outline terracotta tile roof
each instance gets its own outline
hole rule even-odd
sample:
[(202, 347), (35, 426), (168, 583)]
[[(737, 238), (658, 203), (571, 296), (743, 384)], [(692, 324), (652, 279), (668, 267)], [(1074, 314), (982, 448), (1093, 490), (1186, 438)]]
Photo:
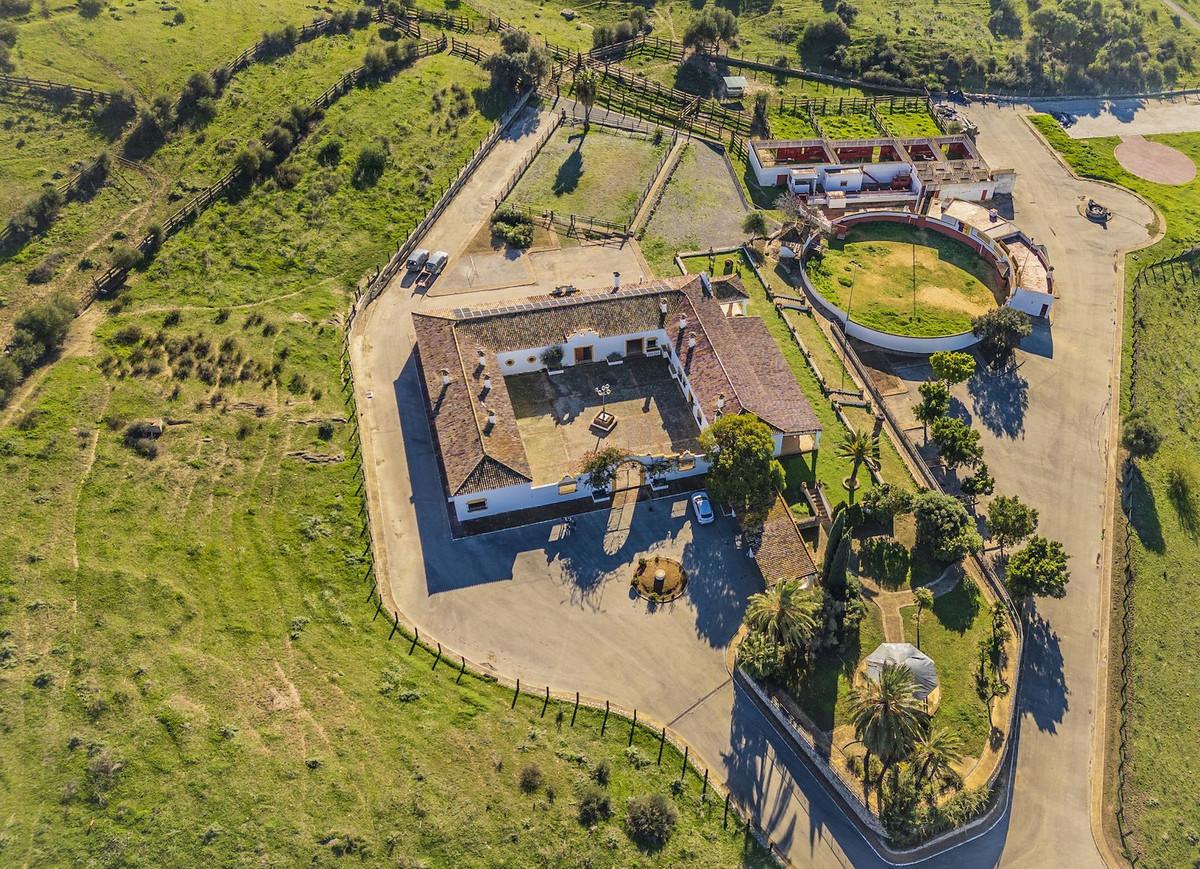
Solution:
[(817, 572), (812, 556), (798, 529), (782, 496), (778, 494), (764, 522), (754, 557), (768, 587), (782, 581), (808, 578), (815, 585)]
[[(413, 314), (427, 404), (450, 493), (455, 496), (533, 480), (504, 379), (499, 371), (491, 372), (491, 390), (484, 392), (477, 355), (562, 344), (570, 335), (586, 329), (608, 336), (663, 328), (676, 351), (702, 409), (710, 420), (716, 417), (718, 396), (725, 398), (724, 413), (750, 411), (776, 430), (784, 433), (820, 431), (820, 425), (766, 328), (758, 317), (727, 317), (726, 306), (749, 298), (736, 275), (706, 281), (696, 274), (629, 285), (620, 290), (556, 298), (544, 296), (489, 309), (460, 309), (444, 314)], [(442, 386), (442, 370), (449, 371), (451, 384)]]

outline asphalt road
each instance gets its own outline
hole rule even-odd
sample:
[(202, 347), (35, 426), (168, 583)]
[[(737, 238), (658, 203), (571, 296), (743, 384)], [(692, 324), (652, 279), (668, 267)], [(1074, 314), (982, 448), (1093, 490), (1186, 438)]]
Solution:
[[(575, 551), (549, 527), (521, 531), (502, 545), (449, 543), (438, 527), (445, 513), (423, 415), (412, 388), (411, 310), (492, 301), (523, 294), (519, 288), (428, 300), (396, 284), (365, 312), (355, 325), (351, 341), (381, 576), (386, 578), (385, 596), (428, 634), (511, 677), (565, 691), (581, 690), (632, 707), (674, 728), (762, 825), (795, 866), (885, 866), (763, 715), (724, 675), (724, 652), (740, 612), (736, 598), (715, 594), (662, 615), (660, 622), (677, 652), (661, 679), (647, 673), (622, 645), (629, 636), (600, 629), (644, 616), (613, 588), (615, 562), (561, 564)], [(990, 413), (999, 431), (985, 434), (989, 462), (1003, 490), (1018, 493), (1042, 510), (1043, 530), (1064, 542), (1073, 557), (1074, 576), (1068, 598), (1041, 608), (1047, 624), (1032, 644), (1012, 814), (978, 838), (921, 866), (1089, 866), (1099, 863), (1089, 827), (1090, 758), (1102, 585), (1096, 561), (1103, 535), (1109, 396), (1117, 280), (1113, 251), (1147, 239), (1148, 209), (1132, 196), (1071, 179), (1012, 110), (974, 109), (982, 150), (998, 165), (1017, 166), (1016, 221), (1049, 247), (1061, 298), (1050, 334), (1040, 333), (1020, 359), (1029, 404), (1017, 414), (1010, 395), (991, 392), (984, 404), (963, 403), (981, 417)], [(531, 122), (520, 136), (499, 145), (433, 230), (436, 246), (455, 252), (467, 243), (490, 209), (490, 189), (526, 151), (536, 125)], [(697, 557), (723, 559), (732, 567), (736, 553), (688, 543), (686, 521), (661, 516), (657, 531)], [(1093, 195), (1118, 213), (1107, 231), (1088, 225), (1075, 212), (1075, 199)], [(518, 594), (531, 602), (513, 605)]]

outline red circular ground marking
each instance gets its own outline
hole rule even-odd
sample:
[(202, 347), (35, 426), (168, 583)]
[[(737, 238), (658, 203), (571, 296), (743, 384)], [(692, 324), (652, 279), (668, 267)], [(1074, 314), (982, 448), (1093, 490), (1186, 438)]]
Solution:
[(1145, 139), (1140, 136), (1131, 136), (1123, 139), (1114, 152), (1119, 163), (1128, 171), (1146, 180), (1157, 183), (1171, 185), (1182, 185), (1190, 182), (1196, 177), (1196, 165), (1186, 154), (1172, 147)]

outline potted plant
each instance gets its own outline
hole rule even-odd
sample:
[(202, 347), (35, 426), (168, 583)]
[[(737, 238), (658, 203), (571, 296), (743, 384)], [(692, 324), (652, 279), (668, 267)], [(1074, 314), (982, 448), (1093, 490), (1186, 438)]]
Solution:
[(544, 349), (539, 357), (548, 374), (552, 375), (561, 373), (564, 354), (563, 348), (558, 345), (553, 345)]

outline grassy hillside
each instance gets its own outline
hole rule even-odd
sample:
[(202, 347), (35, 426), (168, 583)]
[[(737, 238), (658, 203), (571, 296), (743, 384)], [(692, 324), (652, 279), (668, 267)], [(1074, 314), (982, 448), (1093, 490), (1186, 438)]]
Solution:
[[(1191, 735), (1200, 730), (1200, 712), (1189, 700), (1200, 674), (1194, 639), (1200, 628), (1200, 543), (1196, 524), (1200, 403), (1200, 294), (1194, 279), (1178, 284), (1147, 285), (1142, 291), (1138, 328), (1137, 408), (1146, 412), (1166, 438), (1155, 456), (1137, 461), (1138, 474), (1133, 482), (1137, 509), (1129, 518), (1134, 530), (1133, 657), (1132, 767), (1127, 814), (1143, 865), (1158, 867), (1190, 865), (1200, 858), (1200, 750)], [(1042, 116), (1034, 122), (1079, 174), (1127, 186), (1152, 202), (1166, 220), (1166, 235), (1157, 245), (1127, 260), (1127, 277), (1130, 281), (1142, 265), (1193, 245), (1200, 227), (1200, 180), (1181, 186), (1158, 185), (1138, 179), (1123, 170), (1112, 155), (1118, 139), (1070, 140), (1052, 119)], [(1129, 410), (1133, 328), (1132, 293), (1126, 293), (1122, 412)], [(1150, 137), (1200, 160), (1200, 134), (1176, 134)]]
[[(24, 865), (298, 865), (346, 857), (403, 865), (472, 866), (559, 864), (586, 858), (595, 866), (763, 864), (764, 857), (733, 824), (724, 831), (720, 801), (702, 802), (694, 774), (674, 793), (681, 757), (669, 747), (659, 767), (653, 734), (640, 730), (629, 753), (627, 725), (614, 725), (600, 738), (601, 714), (581, 710), (575, 723), (528, 697), (510, 709), (511, 692), (408, 651), (365, 601), (361, 503), (340, 384), (341, 316), (349, 304), (348, 287), (390, 248), (400, 223), (418, 210), (473, 149), (490, 123), (475, 109), (451, 118), (451, 84), (478, 81), (479, 71), (453, 58), (436, 56), (378, 89), (348, 93), (290, 159), (301, 175), (289, 191), (268, 183), (213, 208), (171, 240), (117, 301), (106, 305), (89, 352), (61, 360), (48, 371), (31, 399), (0, 432), (5, 487), (0, 549), (11, 554), (0, 580), (0, 834), (3, 862)], [(666, 793), (680, 811), (680, 828), (662, 851), (641, 851), (622, 829), (626, 799), (645, 793)], [(610, 765), (613, 817), (588, 828), (577, 821), (579, 795), (602, 760)], [(390, 165), (377, 185), (359, 189), (350, 183), (352, 161), (360, 146), (388, 137)], [(315, 154), (334, 136), (344, 144), (339, 164), (320, 167)], [(162, 438), (140, 437), (137, 421), (167, 419)]]

